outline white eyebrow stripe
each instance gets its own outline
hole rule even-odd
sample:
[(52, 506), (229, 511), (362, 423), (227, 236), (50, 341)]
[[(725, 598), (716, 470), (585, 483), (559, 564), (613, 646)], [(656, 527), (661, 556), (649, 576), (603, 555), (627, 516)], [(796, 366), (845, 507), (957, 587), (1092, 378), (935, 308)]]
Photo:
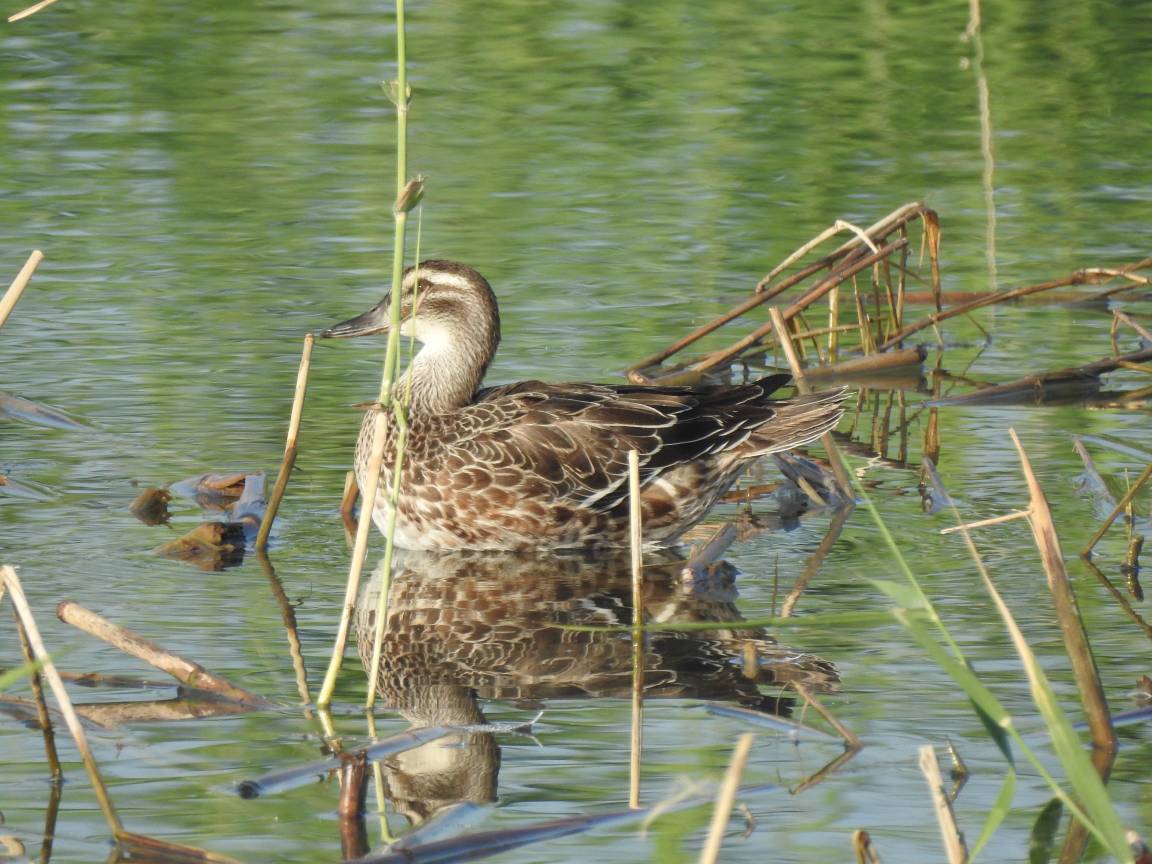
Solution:
[[(460, 274), (444, 272), (430, 268), (413, 271), (413, 275), (409, 277), (409, 282), (417, 278), (426, 280), (439, 287), (445, 287), (464, 292), (468, 292), (474, 289), (473, 283), (466, 277)], [(412, 288), (411, 283), (407, 287)]]

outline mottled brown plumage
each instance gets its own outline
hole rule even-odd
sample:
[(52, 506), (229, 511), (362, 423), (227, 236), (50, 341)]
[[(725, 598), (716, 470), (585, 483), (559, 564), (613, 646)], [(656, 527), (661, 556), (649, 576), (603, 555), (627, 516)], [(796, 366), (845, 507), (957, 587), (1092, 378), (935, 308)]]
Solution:
[[(396, 543), (410, 549), (503, 549), (626, 546), (628, 530), (627, 451), (634, 449), (640, 454), (644, 540), (649, 547), (669, 545), (700, 519), (750, 462), (759, 456), (807, 443), (835, 426), (840, 416), (843, 390), (779, 400), (770, 395), (790, 380), (779, 374), (748, 384), (699, 388), (528, 382), (478, 389), (499, 342), (499, 317), (495, 298), (486, 280), (477, 271), (452, 261), (427, 261), (405, 272), (400, 331), (423, 343), (399, 387), (401, 394), (410, 388), (409, 435), (400, 490)], [(387, 331), (389, 296), (376, 307), (321, 334), (338, 338)], [(361, 486), (371, 450), (376, 409), (367, 410), (356, 447), (355, 464)], [(383, 532), (387, 521), (387, 490), (391, 482), (390, 458), (385, 460), (374, 519)], [(389, 440), (396, 431), (389, 420)]]

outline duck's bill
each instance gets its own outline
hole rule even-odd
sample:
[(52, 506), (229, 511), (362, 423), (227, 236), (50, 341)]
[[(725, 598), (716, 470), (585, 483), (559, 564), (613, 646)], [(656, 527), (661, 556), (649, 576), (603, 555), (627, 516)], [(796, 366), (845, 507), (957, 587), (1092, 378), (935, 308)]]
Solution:
[(386, 303), (381, 303), (364, 313), (320, 332), (321, 338), (347, 338), (370, 335), (386, 332), (389, 326), (389, 310)]

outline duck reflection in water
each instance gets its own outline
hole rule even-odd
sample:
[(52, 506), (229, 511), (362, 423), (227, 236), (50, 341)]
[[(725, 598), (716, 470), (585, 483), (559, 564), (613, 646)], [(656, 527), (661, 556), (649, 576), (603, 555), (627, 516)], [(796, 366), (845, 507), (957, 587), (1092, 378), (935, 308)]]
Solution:
[[(377, 690), (384, 704), (400, 713), (413, 727), (485, 724), (480, 700), (508, 700), (522, 707), (542, 700), (631, 697), (632, 644), (621, 630), (573, 630), (569, 626), (628, 627), (633, 619), (628, 557), (590, 558), (578, 554), (544, 557), (481, 553), (426, 553), (397, 551), (382, 641)], [(724, 701), (775, 714), (788, 714), (793, 700), (778, 696), (781, 686), (795, 680), (823, 693), (838, 686), (836, 667), (820, 658), (780, 647), (762, 628), (744, 627), (735, 603), (734, 567), (722, 561), (705, 577), (683, 577), (684, 560), (672, 551), (645, 559), (645, 616), (648, 623), (722, 622), (716, 630), (650, 633), (644, 659), (644, 696)], [(451, 803), (496, 801), (500, 753), (492, 732), (467, 732), (430, 743), (385, 760), (386, 796), (415, 827)], [(360, 656), (366, 668), (371, 661), (382, 564), (357, 602), (357, 637)]]

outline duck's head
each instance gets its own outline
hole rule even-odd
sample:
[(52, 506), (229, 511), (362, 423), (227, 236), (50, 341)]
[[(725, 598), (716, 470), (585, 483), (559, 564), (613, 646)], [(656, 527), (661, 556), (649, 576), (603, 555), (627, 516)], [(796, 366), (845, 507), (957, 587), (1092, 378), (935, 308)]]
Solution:
[[(428, 260), (408, 268), (403, 275), (399, 318), (401, 335), (413, 337), (434, 351), (473, 346), (490, 357), (499, 341), (499, 317), (496, 299), (488, 282), (478, 271), (457, 262), (442, 260)], [(375, 306), (361, 314), (321, 332), (320, 337), (347, 338), (387, 332), (390, 328), (391, 291)]]

